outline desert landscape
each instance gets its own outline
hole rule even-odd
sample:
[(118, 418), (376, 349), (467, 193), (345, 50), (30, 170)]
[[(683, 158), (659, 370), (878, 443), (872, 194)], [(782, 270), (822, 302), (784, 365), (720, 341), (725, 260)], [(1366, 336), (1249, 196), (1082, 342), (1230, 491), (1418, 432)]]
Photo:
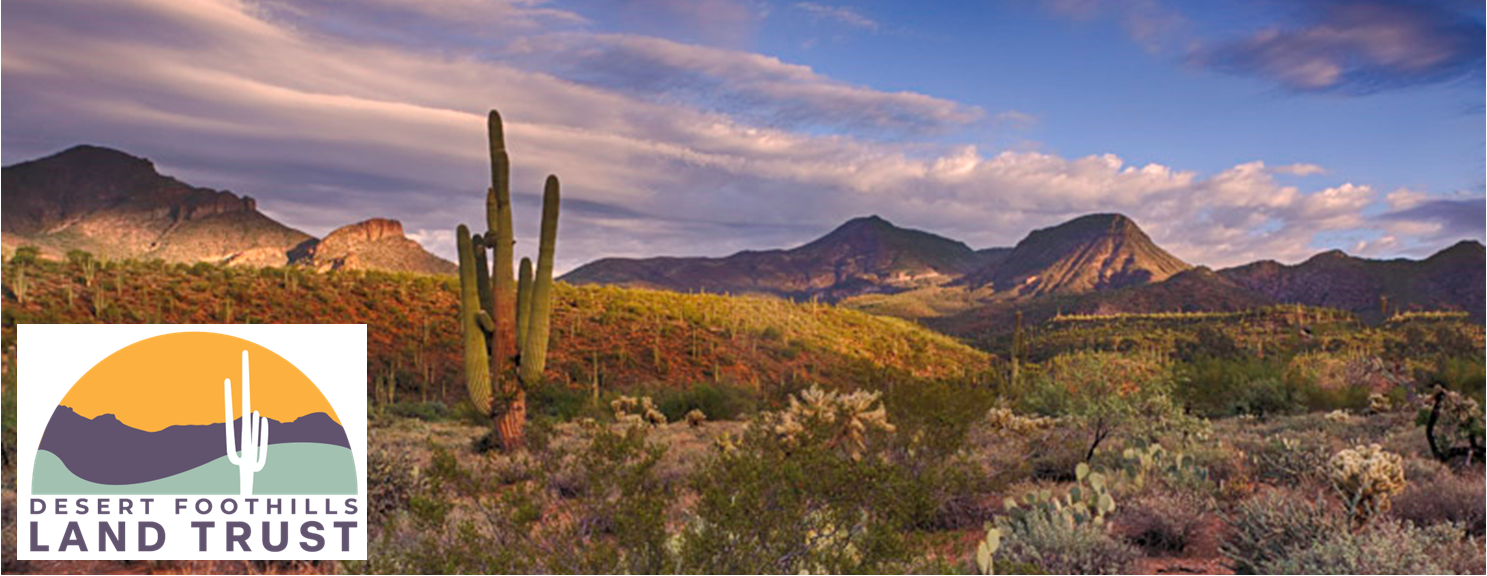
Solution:
[[(1254, 161), (1195, 157), (1185, 125), (1140, 154), (1205, 166), (1188, 170), (1101, 154), (1066, 158), (1035, 143), (947, 145), (970, 133), (1026, 130), (1037, 121), (911, 92), (881, 91), (720, 43), (728, 36), (676, 7), (600, 8), (538, 1), (478, 3), (513, 43), (500, 45), (427, 7), (391, 0), (337, 12), (313, 3), (204, 2), (199, 6), (135, 0), (113, 7), (124, 26), (182, 34), (108, 36), (72, 0), (6, 12), (31, 27), (3, 47), (6, 79), (39, 82), (11, 93), (0, 195), (3, 385), (3, 573), (494, 574), (498, 573), (1479, 574), (1487, 570), (1487, 251), (1484, 247), (1479, 89), (1470, 98), (1467, 137), (1451, 128), (1430, 153), (1473, 152), (1466, 173), (1376, 167), (1379, 151), (1341, 144), (1319, 152), (1336, 170), (1299, 161), (1282, 138), (1255, 140)], [(366, 561), (24, 561), (17, 559), (17, 326), (87, 324), (366, 324), (369, 552)], [(1140, 63), (1185, 47), (1181, 75), (1278, 85), (1242, 98), (1288, 116), (1268, 129), (1295, 130), (1311, 100), (1331, 98), (1342, 124), (1385, 124), (1367, 143), (1377, 148), (1402, 129), (1351, 104), (1381, 101), (1402, 117), (1482, 84), (1481, 9), (1336, 0), (1229, 43), (1174, 36), (1210, 14), (1170, 12), (1166, 3), (1029, 3), (997, 14), (1059, 33), (1080, 25)], [(870, 19), (862, 7), (801, 3), (746, 9), (757, 26), (809, 26), (786, 52), (804, 60), (852, 40), (813, 31), (826, 25), (918, 46), (935, 27)], [(140, 49), (138, 73), (192, 87), (179, 93), (116, 76), (79, 56), (38, 52), (38, 29), (70, 31), (78, 55)], [(346, 434), (324, 414), (281, 429), (345, 448)], [(53, 109), (74, 88), (118, 105)], [(60, 406), (58, 418), (79, 430), (106, 430)], [(96, 123), (46, 119), (109, 112)], [(219, 438), (195, 460), (219, 457)]]

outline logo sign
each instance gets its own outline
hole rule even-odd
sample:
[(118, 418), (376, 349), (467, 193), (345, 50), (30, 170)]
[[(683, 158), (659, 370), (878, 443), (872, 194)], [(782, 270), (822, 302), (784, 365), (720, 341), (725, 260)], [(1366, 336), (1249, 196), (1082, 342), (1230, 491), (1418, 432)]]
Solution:
[(366, 559), (366, 325), (20, 325), (17, 342), (18, 522), (16, 545), (20, 560), (181, 560), (300, 559)]

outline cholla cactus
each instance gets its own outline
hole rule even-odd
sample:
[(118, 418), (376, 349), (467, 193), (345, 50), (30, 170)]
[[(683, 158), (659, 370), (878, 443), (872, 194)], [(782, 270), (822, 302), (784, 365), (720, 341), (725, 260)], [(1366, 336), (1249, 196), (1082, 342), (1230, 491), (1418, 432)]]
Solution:
[(647, 397), (620, 396), (610, 403), (616, 420), (622, 423), (637, 424), (648, 424), (656, 426), (661, 426), (667, 423), (666, 416), (655, 407), (651, 398)]
[(1387, 395), (1379, 393), (1374, 393), (1369, 395), (1368, 400), (1368, 408), (1371, 413), (1378, 414), (1383, 414), (1393, 411), (1395, 408), (1393, 401)]
[(843, 448), (852, 459), (858, 459), (865, 448), (866, 433), (874, 429), (890, 432), (897, 430), (888, 420), (885, 407), (878, 403), (879, 393), (860, 390), (847, 394), (823, 390), (814, 385), (797, 396), (790, 396), (790, 406), (777, 414), (773, 430), (788, 443), (799, 443), (809, 430), (819, 425), (828, 430), (826, 442), (828, 447)]
[(1338, 423), (1345, 423), (1351, 420), (1351, 416), (1344, 410), (1340, 409), (1336, 409), (1324, 415), (1324, 419), (1329, 422)]
[(1021, 435), (1049, 428), (1055, 423), (1055, 419), (1041, 416), (1025, 416), (1016, 414), (1004, 401), (997, 406), (990, 409), (987, 414), (987, 423), (993, 431), (1003, 431)]
[(1400, 456), (1383, 450), (1377, 443), (1343, 450), (1332, 457), (1327, 464), (1327, 475), (1333, 486), (1345, 500), (1352, 511), (1355, 523), (1361, 525), (1376, 513), (1386, 511), (1390, 508), (1390, 497), (1403, 491), (1406, 482)]
[(703, 422), (705, 422), (707, 417), (703, 411), (694, 408), (685, 414), (684, 419), (689, 426), (695, 428), (701, 426)]

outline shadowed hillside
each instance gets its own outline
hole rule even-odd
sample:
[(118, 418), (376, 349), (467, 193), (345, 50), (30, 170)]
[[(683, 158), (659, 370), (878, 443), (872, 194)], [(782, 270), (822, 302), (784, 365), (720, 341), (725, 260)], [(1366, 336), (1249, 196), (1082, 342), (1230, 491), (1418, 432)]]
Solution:
[[(989, 356), (906, 321), (820, 304), (799, 304), (774, 298), (696, 294), (557, 284), (547, 381), (578, 387), (685, 386), (700, 382), (723, 382), (761, 387), (819, 382), (847, 385), (869, 380), (962, 377), (990, 369)], [(454, 277), (358, 271), (316, 273), (301, 269), (248, 269), (202, 264), (191, 265), (133, 261), (106, 263), (89, 285), (80, 266), (62, 262), (36, 261), (5, 264), (4, 347), (10, 350), (18, 323), (301, 323), (368, 323), (370, 375), (396, 374), (400, 396), (409, 399), (445, 399), (452, 403), (464, 397), (456, 319), (458, 282)]]
[(877, 216), (852, 219), (821, 238), (791, 250), (745, 251), (723, 258), (654, 258), (644, 259), (606, 258), (581, 266), (562, 278), (574, 284), (608, 284), (672, 290), (769, 294), (804, 300), (816, 295), (830, 302), (858, 294), (896, 292), (913, 287), (943, 284), (1004, 255), (1004, 249), (973, 250), (963, 243), (926, 232), (901, 228)]

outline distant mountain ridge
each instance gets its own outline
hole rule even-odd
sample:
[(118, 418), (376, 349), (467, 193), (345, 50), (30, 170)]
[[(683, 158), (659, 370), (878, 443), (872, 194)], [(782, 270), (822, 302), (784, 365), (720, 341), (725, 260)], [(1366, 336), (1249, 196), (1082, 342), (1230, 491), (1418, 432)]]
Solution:
[(1391, 310), (1418, 309), (1456, 309), (1469, 312), (1476, 318), (1484, 318), (1484, 286), (1487, 282), (1487, 252), (1480, 242), (1467, 240), (1458, 243), (1422, 260), (1403, 259), (1375, 260), (1355, 257), (1338, 250), (1324, 252), (1296, 265), (1284, 265), (1271, 260), (1266, 260), (1218, 271), (1219, 275), (1229, 281), (1282, 303), (1296, 303), (1337, 308), (1357, 312), (1376, 312), (1384, 314)]
[[(394, 220), (374, 219), (336, 230), (323, 241), (282, 224), (258, 211), (255, 199), (213, 189), (196, 187), (159, 173), (151, 161), (106, 147), (81, 145), (38, 159), (3, 167), (3, 213), (0, 217), (0, 240), (8, 251), (27, 244), (39, 247), (45, 256), (59, 257), (76, 248), (107, 258), (157, 258), (171, 262), (207, 262), (254, 266), (301, 264), (321, 269), (374, 269), (451, 274), (456, 266), (429, 253), (403, 235), (401, 225)], [(318, 248), (328, 239), (330, 246)]]
[(1035, 230), (1005, 255), (999, 264), (986, 267), (967, 277), (965, 281), (974, 286), (990, 285), (999, 292), (1013, 292), (1019, 296), (1037, 296), (1053, 294), (1076, 294), (1161, 281), (1192, 267), (1159, 247), (1130, 219), (1121, 214), (1090, 214), (1052, 227)]
[[(1131, 219), (1121, 214), (1090, 214), (1034, 231), (1011, 248), (972, 250), (960, 242), (926, 232), (899, 228), (877, 216), (853, 219), (817, 240), (791, 250), (747, 251), (723, 258), (603, 259), (577, 269), (563, 279), (576, 283), (616, 284), (681, 291), (760, 292), (798, 299), (817, 296), (876, 313), (919, 319), (946, 317), (933, 324), (953, 333), (986, 329), (988, 317), (999, 323), (1006, 310), (1021, 308), (1051, 315), (1056, 312), (1101, 313), (1164, 311), (1233, 311), (1280, 303), (1295, 303), (1345, 309), (1373, 319), (1400, 310), (1462, 310), (1484, 319), (1484, 271), (1487, 261), (1481, 242), (1463, 241), (1424, 260), (1368, 260), (1329, 250), (1295, 266), (1263, 261), (1217, 271), (1190, 265), (1162, 249)], [(1035, 301), (1048, 305), (1028, 308)]]
[(797, 299), (819, 297), (831, 302), (853, 295), (898, 291), (918, 286), (935, 285), (957, 279), (987, 262), (1003, 257), (1005, 249), (973, 250), (963, 243), (923, 231), (898, 227), (877, 215), (851, 219), (829, 233), (809, 243), (787, 250), (746, 251), (720, 258), (606, 258), (581, 266), (560, 278), (572, 284), (610, 284), (671, 290), (768, 294)]

